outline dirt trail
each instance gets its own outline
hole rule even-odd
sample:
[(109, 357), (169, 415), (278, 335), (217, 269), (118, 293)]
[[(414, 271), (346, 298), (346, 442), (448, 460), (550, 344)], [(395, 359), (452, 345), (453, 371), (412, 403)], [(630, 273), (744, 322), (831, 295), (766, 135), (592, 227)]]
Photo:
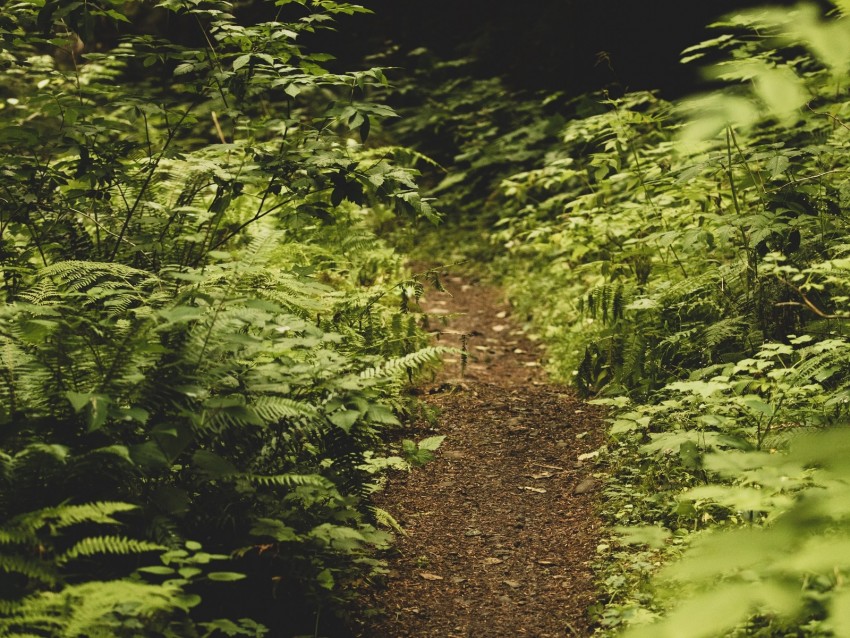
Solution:
[[(396, 517), (409, 536), (399, 539), (397, 556), (392, 559), (386, 586), (373, 591), (364, 603), (383, 611), (357, 631), (364, 638), (488, 638), (588, 636), (587, 607), (595, 599), (590, 566), (598, 541), (599, 523), (593, 510), (598, 488), (588, 465), (577, 458), (599, 446), (602, 430), (598, 413), (565, 388), (547, 383), (539, 358), (541, 350), (510, 317), (510, 308), (493, 289), (450, 275), (443, 280), (450, 294), (429, 292), (423, 306), (432, 317), (431, 326), (440, 343), (461, 347), (461, 335), (467, 335), (468, 362), (462, 379), (460, 357), (448, 361), (438, 380), (422, 389), (425, 404), (440, 410), (435, 423), (419, 422), (407, 435), (413, 439), (445, 433), (446, 439), (433, 462), (409, 475), (395, 475), (377, 502)], [(435, 317), (451, 317), (445, 325)]]

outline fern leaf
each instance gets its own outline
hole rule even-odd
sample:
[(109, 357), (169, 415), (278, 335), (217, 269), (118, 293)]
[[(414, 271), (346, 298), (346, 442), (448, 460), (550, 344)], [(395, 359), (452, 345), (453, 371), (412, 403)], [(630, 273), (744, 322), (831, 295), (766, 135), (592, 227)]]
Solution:
[(361, 379), (396, 378), (406, 373), (410, 370), (417, 370), (428, 364), (436, 363), (444, 354), (455, 352), (455, 349), (439, 346), (431, 346), (406, 355), (385, 361), (374, 367), (365, 370), (360, 373)]
[(311, 487), (332, 492), (336, 492), (336, 487), (330, 480), (320, 475), (314, 474), (303, 475), (301, 474), (282, 474), (269, 476), (257, 475), (252, 475), (249, 477), (251, 481), (260, 485), (268, 487), (273, 486), (279, 486), (291, 488), (298, 487)]
[(62, 565), (76, 558), (97, 555), (120, 555), (137, 554), (154, 551), (165, 551), (164, 546), (146, 541), (141, 541), (120, 536), (111, 535), (107, 536), (89, 537), (80, 541), (64, 553), (55, 558), (57, 564)]
[(57, 575), (47, 567), (43, 562), (31, 559), (15, 554), (0, 554), (0, 572), (22, 575), (49, 585), (54, 585), (57, 581)]
[(112, 515), (133, 510), (138, 507), (127, 503), (115, 502), (94, 502), (80, 505), (66, 505), (29, 512), (13, 519), (10, 524), (29, 530), (39, 529), (49, 524), (53, 531), (74, 525), (85, 523), (110, 524), (120, 524)]
[(312, 405), (283, 397), (269, 396), (261, 396), (252, 402), (252, 407), (256, 414), (267, 423), (276, 423), (288, 418), (315, 418), (318, 414), (317, 409)]
[(382, 508), (378, 507), (373, 507), (371, 508), (377, 524), (391, 529), (405, 537), (408, 536), (407, 532), (391, 514)]

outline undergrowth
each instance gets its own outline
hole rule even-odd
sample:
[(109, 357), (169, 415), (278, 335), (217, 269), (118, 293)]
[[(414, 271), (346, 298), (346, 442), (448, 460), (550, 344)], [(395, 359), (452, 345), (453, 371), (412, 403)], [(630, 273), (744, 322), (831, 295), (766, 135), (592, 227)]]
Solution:
[(740, 12), (713, 25), (721, 34), (684, 52), (685, 62), (704, 64), (707, 77), (723, 88), (671, 104), (652, 92), (592, 96), (567, 102), (561, 95), (535, 96), (512, 93), (495, 80), (455, 79), (442, 83), (440, 105), (418, 105), (398, 130), (406, 141), (448, 139), (456, 152), (443, 158), (450, 170), (432, 192), (447, 191), (448, 218), (467, 230), (450, 250), (487, 260), (507, 287), (520, 314), (528, 316), (549, 345), (549, 371), (610, 410), (609, 440), (595, 459), (604, 482), (603, 514), (612, 534), (598, 549), (600, 600), (594, 611), (600, 633), (625, 631), (626, 636), (850, 636), (847, 481), (848, 367), (848, 155), (850, 103), (845, 79), (850, 66), (850, 7), (837, 0), (828, 16), (812, 5)]
[(437, 363), (441, 350), (426, 344), (417, 303), (424, 287), (403, 269), (399, 256), (374, 234), (384, 219), (436, 221), (437, 216), (417, 189), (416, 154), (375, 141), (381, 120), (395, 115), (382, 101), (387, 81), (381, 69), (335, 74), (322, 68), (329, 56), (303, 49), (302, 36), (333, 26), (335, 17), (365, 10), (347, 3), (278, 0), (273, 19), (252, 22), (219, 0), (146, 2), (6, 2), (0, 20), (0, 146), (4, 160), (0, 173), (0, 430), (0, 632), (5, 636), (259, 636), (326, 635), (349, 597), (350, 585), (383, 572), (379, 551), (391, 542), (392, 517), (371, 506), (368, 495), (380, 485), (379, 472), (411, 465), (385, 449), (383, 437), (411, 408), (404, 390), (417, 372)]

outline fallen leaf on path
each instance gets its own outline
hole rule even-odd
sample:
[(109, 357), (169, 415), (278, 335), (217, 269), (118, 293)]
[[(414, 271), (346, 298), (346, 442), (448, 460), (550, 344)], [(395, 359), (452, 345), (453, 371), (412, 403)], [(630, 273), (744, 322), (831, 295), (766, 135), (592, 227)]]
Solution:
[(480, 536), (483, 533), (479, 530), (475, 529), (468, 529), (465, 533), (464, 535), (468, 537)]
[(482, 562), (486, 565), (495, 565), (500, 564), (504, 562), (504, 560), (498, 558), (492, 557), (490, 558), (485, 558)]
[(507, 329), (508, 326), (504, 325), (495, 325), (491, 327), (494, 332), (501, 332)]
[(528, 486), (520, 486), (520, 489), (537, 493), (545, 493), (548, 491), (545, 489), (536, 487)]
[(443, 580), (443, 577), (435, 574), (424, 572), (420, 572), (420, 577), (426, 580), (432, 581), (436, 581)]
[(577, 485), (574, 490), (574, 494), (583, 494), (592, 491), (596, 486), (596, 482), (593, 478), (589, 478), (584, 480)]
[(509, 587), (515, 589), (521, 587), (521, 583), (517, 581), (511, 580), (504, 580), (503, 583)]
[(582, 461), (598, 457), (600, 453), (599, 449), (594, 451), (582, 454), (577, 457), (579, 461)]
[(505, 311), (501, 311), (495, 315), (497, 316), (495, 317), (502, 319), (506, 317), (507, 316), (507, 312)]
[(547, 472), (543, 472), (531, 475), (531, 478), (538, 480), (552, 477), (554, 475), (552, 472), (546, 471)]
[(555, 566), (556, 564), (555, 562), (547, 560), (539, 560), (538, 559), (537, 564), (543, 566)]

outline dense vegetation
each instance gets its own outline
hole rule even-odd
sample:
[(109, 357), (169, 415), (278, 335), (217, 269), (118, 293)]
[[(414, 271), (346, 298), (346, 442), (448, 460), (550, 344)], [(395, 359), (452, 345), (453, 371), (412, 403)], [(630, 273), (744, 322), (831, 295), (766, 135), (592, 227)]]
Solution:
[[(500, 78), (476, 78), (477, 59), (442, 60), (423, 48), (413, 51), (391, 86), (381, 68), (341, 72), (343, 63), (302, 44), (332, 39), (334, 22), (365, 10), (330, 0), (278, 0), (272, 13), (212, 0), (163, 0), (159, 2), (24, 0), (3, 3), (0, 19), (0, 151), (0, 263), (4, 303), (0, 317), (0, 631), (9, 636), (319, 636), (345, 607), (348, 588), (380, 574), (396, 521), (369, 502), (384, 472), (425, 462), (440, 440), (406, 441), (395, 453), (386, 436), (417, 408), (405, 391), (417, 372), (440, 358), (419, 327), (422, 283), (406, 271), (399, 251), (485, 260), (548, 345), (551, 373), (610, 410), (609, 442), (596, 454), (610, 539), (598, 547), (599, 631), (652, 636), (850, 636), (850, 441), (846, 428), (850, 403), (850, 227), (847, 222), (850, 162), (850, 4), (837, 0), (827, 15), (814, 5), (738, 12), (716, 23), (717, 36), (684, 52), (687, 63), (704, 67), (714, 91), (671, 103), (652, 91), (574, 95), (513, 90)], [(437, 198), (450, 226), (433, 229)]]
[(0, 207), (0, 253), (4, 302), (0, 324), (0, 482), (0, 632), (5, 636), (255, 636), (296, 631), (300, 617), (318, 628), (323, 608), (344, 596), (344, 584), (381, 570), (375, 549), (387, 546), (392, 519), (365, 501), (383, 467), (405, 467), (405, 460), (380, 454), (380, 436), (410, 407), (401, 392), (412, 372), (437, 359), (438, 349), (425, 347), (412, 310), (422, 285), (406, 277), (396, 254), (371, 232), (380, 219), (435, 218), (414, 184), (413, 156), (400, 148), (363, 145), (373, 125), (393, 112), (379, 101), (385, 78), (380, 70), (333, 75), (321, 67), (327, 56), (302, 50), (297, 38), (359, 8), (334, 2), (278, 2), (278, 19), (245, 26), (224, 2), (166, 2), (154, 5), (118, 2), (6, 2), (0, 20), (0, 62), (5, 70), (0, 111)]
[(491, 259), (516, 301), (550, 345), (550, 370), (611, 410), (610, 443), (598, 451), (599, 476), (606, 476), (604, 515), (612, 528), (611, 541), (599, 545), (600, 623), (603, 629), (629, 627), (628, 636), (794, 635), (843, 636), (850, 632), (848, 572), (847, 423), (850, 400), (845, 323), (848, 318), (847, 146), (850, 141), (846, 79), (850, 64), (850, 7), (840, 2), (827, 18), (814, 6), (741, 12), (716, 23), (719, 35), (684, 52), (687, 63), (700, 63), (720, 89), (671, 104), (650, 92), (565, 99), (562, 94), (513, 94), (499, 81), (457, 77), (463, 62), (426, 67), (426, 79), (448, 73), (451, 79), (426, 90), (439, 96), (433, 109), (413, 108), (396, 127), (404, 140), (457, 149), (436, 157), (452, 166), (437, 188), (451, 216), (467, 232), (455, 255)]

